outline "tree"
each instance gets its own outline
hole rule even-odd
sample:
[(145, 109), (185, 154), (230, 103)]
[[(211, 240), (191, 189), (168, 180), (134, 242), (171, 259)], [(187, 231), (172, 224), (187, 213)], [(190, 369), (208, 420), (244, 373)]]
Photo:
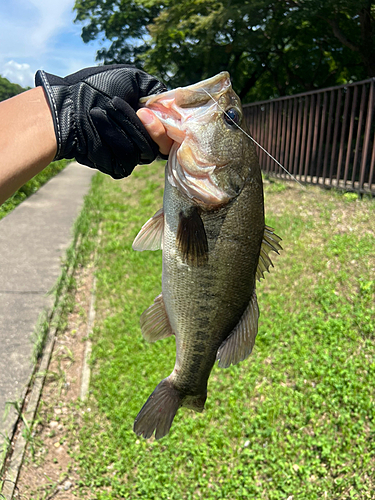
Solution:
[(301, 13), (312, 21), (319, 19), (324, 26), (330, 30), (330, 35), (338, 40), (341, 46), (350, 50), (357, 59), (357, 64), (363, 64), (365, 69), (365, 74), (369, 77), (375, 77), (375, 2), (371, 0), (306, 0), (302, 3)]
[(0, 101), (2, 101), (9, 98), (14, 96), (26, 90), (26, 89), (22, 88), (20, 85), (12, 83), (7, 79), (3, 77), (0, 76)]
[(97, 58), (105, 63), (118, 62), (131, 62), (160, 77), (171, 87), (192, 83), (211, 76), (222, 70), (229, 70), (235, 89), (244, 101), (264, 99), (300, 92), (360, 79), (375, 75), (375, 32), (374, 9), (371, 0), (182, 0), (76, 0), (77, 21), (83, 22), (82, 38), (86, 42), (100, 37), (111, 42), (110, 46), (99, 51)]

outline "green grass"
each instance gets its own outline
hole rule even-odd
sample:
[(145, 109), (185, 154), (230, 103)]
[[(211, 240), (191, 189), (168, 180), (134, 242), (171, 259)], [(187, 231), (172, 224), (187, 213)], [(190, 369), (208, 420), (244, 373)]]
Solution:
[(36, 192), (39, 188), (63, 169), (64, 167), (73, 160), (59, 160), (54, 162), (53, 162), (42, 171), (26, 183), (7, 200), (0, 206), (0, 220), (13, 210), (17, 206), (32, 194)]
[(141, 338), (139, 316), (161, 290), (161, 252), (132, 252), (131, 244), (141, 226), (162, 204), (163, 171), (160, 165), (137, 168), (130, 179), (117, 182), (101, 175), (95, 177), (91, 194), (86, 202), (86, 217), (93, 232), (101, 225), (102, 235), (97, 257), (97, 313), (93, 339), (91, 398), (83, 409), (83, 422), (79, 432), (79, 453), (72, 442), (72, 455), (79, 466), (82, 497), (102, 500), (117, 499), (170, 500), (217, 499), (375, 499), (375, 415), (374, 398), (375, 376), (375, 257), (375, 211), (373, 202), (356, 200), (334, 193), (274, 181), (265, 184), (267, 221), (283, 239), (284, 252), (275, 260), (275, 268), (258, 287), (258, 299), (261, 312), (259, 332), (253, 354), (244, 363), (226, 370), (215, 367), (211, 375), (205, 413), (201, 414), (182, 409), (178, 412), (169, 435), (160, 441), (138, 439), (132, 431), (134, 418), (158, 382), (170, 373), (174, 366), (175, 350), (173, 337), (150, 345)]

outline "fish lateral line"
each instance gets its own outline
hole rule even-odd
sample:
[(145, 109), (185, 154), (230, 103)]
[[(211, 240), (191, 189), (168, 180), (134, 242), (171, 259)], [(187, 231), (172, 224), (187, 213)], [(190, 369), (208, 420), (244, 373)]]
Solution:
[(244, 130), (243, 130), (241, 126), (236, 123), (222, 107), (218, 102), (207, 90), (203, 88), (202, 90), (213, 100), (220, 109), (233, 124), (251, 140), (264, 152), (279, 166), (296, 182), (304, 189), (306, 189), (304, 185), (300, 182), (276, 159), (249, 134)]

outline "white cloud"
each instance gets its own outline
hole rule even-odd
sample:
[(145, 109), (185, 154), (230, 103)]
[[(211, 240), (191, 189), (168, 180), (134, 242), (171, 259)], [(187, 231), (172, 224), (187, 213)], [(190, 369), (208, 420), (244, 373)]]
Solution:
[(34, 73), (31, 69), (29, 64), (23, 63), (20, 64), (13, 60), (12, 60), (5, 63), (2, 68), (1, 75), (14, 83), (17, 83), (23, 87), (34, 86)]
[(38, 22), (33, 28), (30, 34), (30, 42), (34, 47), (38, 47), (43, 51), (48, 50), (48, 41), (49, 39), (68, 25), (72, 23), (72, 12), (74, 4), (74, 0), (60, 0), (56, 1), (36, 0), (29, 0), (36, 10), (38, 14)]
[(43, 52), (49, 51), (48, 42), (50, 38), (67, 26), (72, 23), (73, 16), (72, 11), (74, 4), (74, 0), (60, 0), (56, 1), (38, 0), (12, 0), (12, 2), (0, 0), (0, 14), (1, 22), (0, 39), (1, 53), (3, 57), (5, 56), (15, 59), (21, 56), (26, 57), (32, 57)]
[(33, 86), (35, 72), (39, 69), (44, 69), (48, 72), (63, 76), (87, 66), (95, 65), (95, 55), (100, 43), (84, 44), (80, 36), (81, 27), (73, 23), (75, 15), (73, 9), (75, 0), (0, 0), (0, 18), (1, 22), (0, 37), (0, 75), (5, 76), (11, 81), (19, 83), (23, 81), (25, 85)]

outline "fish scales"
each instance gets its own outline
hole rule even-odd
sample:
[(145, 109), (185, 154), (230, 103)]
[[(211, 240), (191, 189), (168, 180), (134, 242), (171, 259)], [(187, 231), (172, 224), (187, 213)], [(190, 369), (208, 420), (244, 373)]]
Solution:
[(146, 104), (163, 122), (169, 135), (175, 140), (166, 167), (163, 206), (143, 227), (132, 245), (135, 250), (153, 250), (163, 247), (162, 293), (141, 316), (142, 334), (150, 342), (175, 334), (176, 344), (176, 360), (173, 372), (158, 385), (137, 416), (134, 427), (136, 433), (148, 439), (154, 432), (157, 439), (168, 433), (175, 414), (181, 405), (202, 412), (207, 395), (207, 382), (215, 361), (219, 360), (219, 366), (226, 367), (243, 360), (250, 354), (257, 334), (258, 308), (255, 290), (256, 281), (272, 264), (267, 254), (272, 250), (278, 252), (280, 239), (265, 224), (262, 179), (258, 160), (253, 144), (237, 125), (244, 125), (240, 100), (231, 88), (229, 75), (224, 72), (215, 77), (186, 88), (147, 98)]
[[(184, 263), (176, 242), (176, 237), (180, 211), (189, 210), (189, 203), (181, 195), (177, 188), (171, 187), (167, 180), (165, 188), (165, 196), (164, 205), (170, 207), (165, 213), (165, 233), (163, 251), (163, 274), (162, 289), (167, 311), (173, 331), (179, 332), (176, 341), (177, 357), (176, 366), (183, 368), (173, 378), (176, 387), (186, 384), (186, 377), (194, 394), (205, 391), (208, 377), (221, 344), (237, 324), (249, 302), (255, 286), (255, 272), (258, 262), (258, 256), (264, 230), (261, 184), (248, 183), (237, 198), (232, 202), (217, 210), (203, 212), (201, 215), (208, 239), (208, 262), (199, 266), (190, 266)], [(241, 215), (254, 197), (259, 199), (259, 209), (256, 215), (257, 224), (249, 224), (248, 218)], [(199, 367), (191, 364), (191, 355), (199, 352)], [(233, 235), (233, 227), (237, 229)], [(201, 337), (198, 332), (205, 333)]]

